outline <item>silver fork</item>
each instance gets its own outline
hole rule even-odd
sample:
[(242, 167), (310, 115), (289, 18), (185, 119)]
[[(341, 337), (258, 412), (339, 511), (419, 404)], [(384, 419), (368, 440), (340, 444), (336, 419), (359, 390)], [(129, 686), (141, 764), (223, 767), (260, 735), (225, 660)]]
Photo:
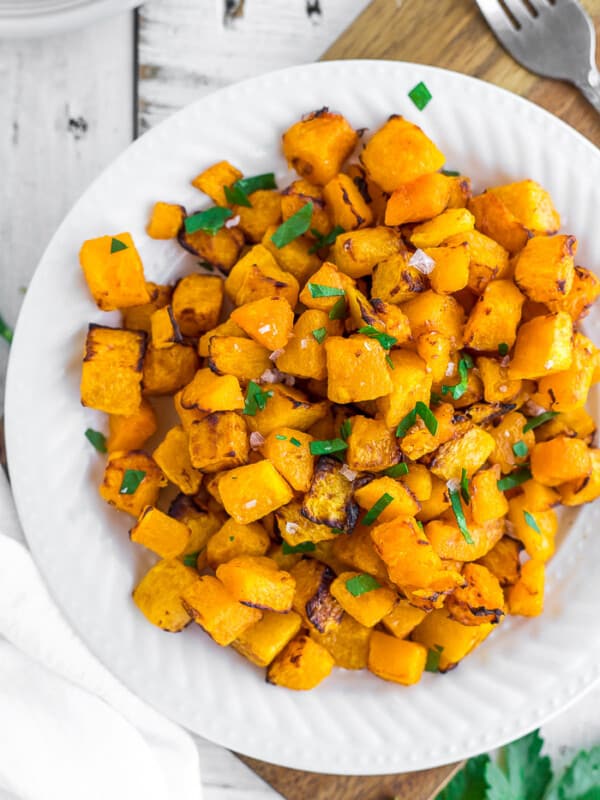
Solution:
[(532, 72), (546, 77), (564, 80), (574, 84), (600, 113), (600, 76), (595, 59), (596, 35), (592, 20), (577, 0), (476, 0), (481, 12), (500, 43), (515, 59)]

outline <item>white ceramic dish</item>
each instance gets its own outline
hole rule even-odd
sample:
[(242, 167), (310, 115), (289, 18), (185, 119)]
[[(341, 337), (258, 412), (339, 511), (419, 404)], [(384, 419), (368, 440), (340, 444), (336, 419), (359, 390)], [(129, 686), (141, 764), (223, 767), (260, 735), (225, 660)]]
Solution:
[(51, 35), (84, 26), (102, 17), (121, 12), (138, 6), (143, 0), (0, 0), (0, 38), (33, 37)]
[[(193, 210), (204, 202), (188, 181), (203, 167), (225, 157), (251, 175), (274, 168), (283, 182), (288, 174), (279, 152), (280, 133), (303, 113), (327, 104), (345, 113), (355, 127), (377, 128), (393, 111), (419, 123), (447, 154), (447, 165), (474, 177), (476, 188), (527, 175), (549, 188), (564, 218), (564, 228), (580, 237), (579, 263), (599, 268), (600, 154), (587, 140), (539, 108), (491, 85), (438, 69), (402, 63), (357, 61), (313, 64), (274, 73), (222, 90), (183, 110), (133, 144), (89, 189), (61, 225), (44, 256), (25, 299), (12, 351), (7, 390), (7, 444), (14, 492), (28, 542), (57, 602), (90, 648), (125, 683), (162, 712), (205, 737), (250, 756), (297, 768), (335, 773), (374, 774), (430, 767), (494, 747), (533, 728), (578, 698), (600, 675), (600, 601), (597, 589), (600, 540), (596, 530), (600, 505), (563, 521), (564, 540), (549, 567), (546, 609), (541, 619), (510, 619), (456, 670), (444, 676), (426, 674), (418, 686), (407, 689), (378, 680), (367, 672), (338, 672), (311, 693), (295, 693), (265, 684), (264, 675), (231, 651), (219, 648), (194, 625), (175, 636), (149, 626), (130, 600), (131, 590), (152, 559), (127, 540), (128, 519), (105, 506), (96, 492), (103, 464), (82, 435), (86, 427), (104, 428), (103, 416), (80, 406), (78, 390), (82, 349), (88, 322), (117, 320), (98, 311), (87, 292), (78, 264), (78, 249), (84, 238), (131, 230), (150, 278), (164, 283), (196, 264), (173, 243), (151, 241), (143, 231), (152, 203), (158, 199), (183, 203)], [(434, 98), (422, 113), (413, 106), (406, 93), (424, 79)], [(598, 342), (600, 314), (595, 310), (586, 328)], [(598, 414), (597, 395), (593, 396), (593, 413)]]

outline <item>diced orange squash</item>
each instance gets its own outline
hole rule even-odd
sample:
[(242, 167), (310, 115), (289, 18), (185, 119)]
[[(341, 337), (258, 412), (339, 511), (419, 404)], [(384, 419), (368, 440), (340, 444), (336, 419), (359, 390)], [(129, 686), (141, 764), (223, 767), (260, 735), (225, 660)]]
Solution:
[(147, 338), (145, 333), (125, 330), (90, 324), (86, 339), (81, 381), (81, 401), (83, 405), (116, 415), (129, 416), (138, 412), (142, 401), (141, 388), (142, 370)]
[(323, 563), (311, 558), (302, 560), (293, 566), (290, 571), (296, 583), (293, 605), (294, 610), (301, 615), (308, 629), (325, 633), (336, 629), (344, 615), (343, 609), (330, 593), (330, 588), (335, 576), (333, 570)]
[(131, 541), (141, 544), (165, 559), (171, 559), (181, 554), (185, 549), (191, 535), (190, 529), (183, 523), (169, 516), (153, 506), (146, 506), (142, 511), (138, 520), (130, 532)]
[(439, 653), (439, 661), (438, 668), (439, 672), (445, 672), (453, 668), (494, 630), (494, 625), (487, 623), (477, 626), (466, 626), (452, 620), (445, 609), (435, 610), (428, 614), (412, 633), (412, 638), (425, 646), (428, 650)]
[(201, 357), (207, 357), (209, 354), (210, 339), (217, 336), (222, 336), (247, 337), (246, 333), (239, 325), (228, 318), (226, 321), (216, 326), (202, 335), (199, 339), (198, 344), (198, 355)]
[(399, 639), (405, 639), (425, 617), (427, 612), (419, 608), (414, 607), (404, 598), (399, 598), (393, 608), (382, 620), (384, 627), (394, 636)]
[(147, 234), (152, 238), (157, 239), (171, 239), (176, 238), (182, 226), (185, 215), (185, 209), (180, 205), (161, 202), (157, 202), (154, 206), (149, 220), (146, 229)]
[(370, 527), (359, 525), (349, 535), (337, 535), (333, 542), (332, 550), (334, 555), (345, 565), (359, 571), (370, 574), (383, 583), (388, 579), (386, 568), (376, 551), (372, 540)]
[(225, 290), (229, 297), (238, 305), (257, 300), (263, 297), (285, 297), (293, 309), (298, 301), (299, 286), (298, 282), (294, 276), (280, 268), (270, 251), (261, 244), (257, 244), (236, 262), (224, 283)]
[(565, 312), (558, 312), (553, 314), (537, 317), (521, 325), (518, 332), (512, 359), (509, 365), (509, 375), (511, 379), (526, 378), (538, 378), (570, 369), (573, 357), (573, 334), (571, 317)]
[(181, 631), (191, 621), (188, 613), (182, 605), (181, 595), (199, 579), (195, 570), (184, 565), (180, 560), (174, 559), (160, 561), (147, 572), (133, 591), (132, 596), (134, 602), (149, 622), (166, 631), (173, 632)]
[(499, 344), (506, 344), (510, 348), (514, 344), (517, 334), (517, 330), (521, 317), (521, 309), (525, 298), (512, 282), (507, 280), (496, 280), (489, 283), (473, 309), (466, 324), (464, 336), (464, 343), (466, 347), (481, 351), (497, 352)]
[(170, 503), (168, 515), (185, 524), (191, 530), (191, 535), (182, 555), (193, 554), (198, 554), (197, 565), (199, 569), (205, 567), (207, 562), (206, 553), (207, 544), (211, 537), (220, 529), (224, 522), (224, 513), (212, 510), (208, 511), (200, 509), (191, 496), (180, 494)]
[(459, 208), (468, 206), (468, 202), (472, 195), (472, 190), (471, 179), (465, 176), (450, 176), (450, 195), (447, 208)]
[(399, 253), (377, 263), (373, 269), (372, 278), (372, 297), (394, 304), (402, 303), (429, 288), (429, 282), (427, 276), (408, 263), (409, 256), (405, 253)]
[(552, 508), (545, 510), (534, 510), (529, 503), (525, 495), (519, 495), (509, 500), (509, 513), (508, 517), (513, 527), (513, 535), (522, 542), (528, 555), (532, 558), (538, 559), (544, 562), (550, 559), (554, 553), (555, 547), (555, 538), (558, 526), (556, 514)]
[(169, 305), (157, 310), (152, 314), (150, 322), (151, 326), (151, 334), (152, 344), (155, 349), (166, 349), (170, 348), (175, 344), (183, 342), (183, 338), (171, 306)]
[(358, 506), (353, 496), (354, 488), (354, 482), (347, 475), (343, 469), (342, 465), (337, 459), (322, 455), (317, 462), (310, 490), (305, 494), (302, 506), (302, 514), (310, 520), (318, 524), (328, 525), (339, 533), (351, 533), (357, 521), (359, 512)]
[(263, 526), (258, 521), (245, 525), (240, 524), (229, 518), (220, 529), (211, 536), (206, 545), (206, 558), (208, 566), (215, 569), (221, 564), (239, 556), (264, 556), (269, 549), (271, 542), (269, 537)]
[[(432, 411), (437, 423), (436, 433), (432, 434), (421, 418), (417, 417), (415, 424), (399, 440), (402, 451), (411, 460), (415, 461), (432, 452), (446, 442), (462, 434), (471, 426), (467, 423), (454, 424), (455, 410), (449, 403), (440, 403)], [(426, 399), (421, 402), (428, 403)]]
[(307, 115), (290, 127), (283, 135), (283, 153), (290, 166), (302, 177), (316, 184), (323, 185), (327, 183), (340, 171), (344, 162), (351, 153), (358, 141), (358, 135), (345, 118), (324, 108)]
[(354, 279), (371, 274), (376, 264), (404, 251), (405, 247), (399, 232), (393, 229), (381, 226), (343, 233), (338, 236), (330, 252), (330, 257), (341, 272)]
[(425, 668), (427, 657), (427, 649), (422, 645), (412, 641), (402, 640), (379, 631), (374, 631), (370, 640), (368, 663), (368, 669), (382, 679), (408, 686), (417, 683), (420, 679)]
[(227, 161), (220, 161), (210, 166), (194, 178), (191, 182), (194, 187), (208, 195), (217, 205), (223, 206), (227, 206), (228, 202), (225, 195), (225, 186), (230, 187), (238, 180), (243, 177), (243, 173)]
[(121, 233), (114, 236), (105, 236), (84, 241), (79, 254), (80, 263), (92, 296), (100, 309), (107, 311), (141, 305), (150, 301), (150, 297), (144, 276), (143, 265), (130, 233)]
[(487, 191), (498, 197), (510, 212), (530, 231), (534, 234), (540, 234), (549, 235), (554, 233), (560, 228), (560, 217), (553, 204), (550, 194), (535, 181), (528, 179), (517, 182), (492, 188)]
[(234, 309), (230, 316), (233, 321), (240, 325), (246, 333), (261, 345), (271, 351), (277, 350), (285, 347), (291, 335), (294, 322), (294, 313), (286, 298), (277, 298), (265, 297)]
[(596, 430), (596, 424), (592, 416), (583, 408), (579, 408), (567, 413), (558, 413), (558, 415), (536, 428), (536, 441), (545, 441), (561, 434), (582, 439), (588, 441), (592, 437)]
[(281, 209), (284, 222), (295, 214), (309, 202), (313, 205), (309, 228), (306, 237), (314, 245), (312, 229), (323, 235), (327, 234), (331, 229), (332, 225), (321, 187), (303, 179), (295, 180), (281, 192)]
[(368, 226), (373, 222), (372, 212), (353, 180), (347, 175), (340, 173), (330, 180), (323, 188), (323, 196), (325, 200), (334, 226), (338, 226), (347, 231)]
[(410, 237), (410, 242), (417, 248), (421, 249), (425, 248), (438, 247), (450, 237), (473, 230), (475, 221), (473, 216), (467, 209), (459, 208), (457, 209), (448, 209), (430, 220), (415, 226)]
[(556, 505), (560, 502), (560, 497), (558, 491), (542, 484), (534, 479), (530, 479), (520, 486), (526, 501), (526, 507), (532, 510), (539, 511), (544, 511), (549, 509)]
[(364, 335), (354, 335), (346, 339), (336, 336), (330, 336), (325, 341), (328, 381), (328, 398), (334, 402), (347, 403), (376, 399), (392, 392), (394, 385), (390, 376), (390, 370), (386, 360), (386, 352), (378, 342)]
[(367, 665), (369, 641), (373, 630), (358, 623), (350, 614), (344, 614), (340, 622), (323, 633), (315, 629), (310, 630), (311, 637), (325, 648), (333, 657), (336, 665), (345, 669), (364, 669)]
[(504, 530), (504, 520), (494, 520), (482, 525), (475, 524), (463, 504), (463, 510), (467, 522), (467, 526), (472, 543), (466, 541), (456, 522), (453, 512), (447, 511), (442, 519), (432, 520), (426, 524), (425, 531), (433, 549), (442, 559), (448, 559), (458, 561), (476, 561), (489, 552), (502, 537)]
[(553, 411), (568, 412), (584, 406), (592, 383), (595, 367), (594, 357), (596, 349), (592, 341), (581, 333), (575, 332), (573, 340), (573, 358), (571, 366), (568, 370), (543, 377), (538, 383), (538, 391), (533, 397), (534, 401)]
[[(401, 309), (397, 306), (375, 297), (371, 303), (371, 307), (374, 315), (367, 324), (372, 324), (380, 330), (395, 338), (397, 341), (391, 347), (396, 347), (410, 339), (411, 335), (410, 327), (408, 319)], [(360, 323), (361, 327), (367, 321), (363, 317), (363, 322)], [(370, 312), (364, 316), (371, 317)], [(352, 297), (351, 291), (348, 297)], [(381, 327), (378, 322), (382, 323)]]
[(435, 172), (442, 167), (445, 161), (444, 155), (419, 127), (400, 116), (394, 114), (369, 140), (360, 156), (360, 160), (370, 176), (385, 192), (392, 192), (400, 186), (422, 175)]
[(330, 674), (335, 662), (329, 652), (320, 644), (305, 635), (301, 634), (291, 640), (283, 650), (273, 661), (267, 670), (267, 679), (269, 683), (295, 690), (309, 690), (314, 688)]
[(130, 415), (109, 415), (109, 435), (107, 441), (107, 448), (109, 452), (124, 450), (136, 450), (141, 448), (144, 444), (157, 430), (157, 423), (155, 411), (147, 400), (142, 400), (139, 410)]
[(421, 501), (421, 510), (417, 516), (418, 520), (424, 523), (437, 518), (447, 509), (450, 507), (450, 501), (447, 489), (446, 482), (434, 476), (431, 476), (432, 484), (431, 493), (429, 498)]
[(207, 472), (216, 472), (221, 470), (234, 468), (246, 463), (249, 455), (249, 444), (246, 426), (244, 421), (239, 415), (232, 411), (225, 411), (210, 414), (197, 421), (192, 422), (188, 430), (189, 446), (189, 455), (194, 468)]
[(385, 214), (385, 225), (394, 226), (412, 222), (419, 222), (437, 216), (445, 210), (448, 204), (450, 193), (450, 179), (437, 171), (426, 175), (422, 175), (397, 187), (391, 195), (387, 203)]
[(591, 306), (600, 294), (600, 281), (594, 273), (580, 266), (575, 266), (572, 289), (567, 295), (555, 300), (546, 302), (550, 311), (566, 311), (575, 322), (586, 316)]
[(252, 339), (232, 336), (211, 337), (209, 344), (208, 367), (218, 375), (230, 375), (236, 377), (239, 381), (247, 382), (251, 380), (258, 381), (264, 372), (272, 368), (272, 363), (269, 358), (269, 350)]
[(239, 381), (234, 375), (215, 375), (213, 371), (207, 368), (203, 368), (198, 371), (191, 382), (183, 390), (181, 396), (181, 406), (185, 409), (196, 409), (202, 412), (211, 413), (219, 411), (231, 411), (243, 409), (245, 404)]
[(503, 591), (497, 578), (485, 567), (479, 564), (467, 563), (461, 573), (467, 585), (457, 587), (446, 602), (446, 607), (451, 618), (460, 623), (467, 626), (477, 626), (487, 623), (496, 625), (504, 614), (504, 600)]
[(180, 233), (178, 240), (182, 247), (189, 252), (221, 270), (226, 273), (231, 269), (238, 259), (244, 243), (244, 235), (238, 227), (227, 228), (223, 227), (213, 234), (203, 230), (199, 230), (192, 233), (186, 233), (185, 226)]
[(439, 383), (444, 379), (451, 361), (452, 349), (452, 342), (443, 334), (433, 331), (420, 333), (416, 338), (416, 349), (419, 356), (425, 361), (427, 370), (430, 373), (433, 383)]
[(520, 574), (520, 560), (519, 556), (521, 549), (521, 543), (505, 535), (496, 543), (494, 547), (477, 561), (487, 568), (498, 580), (501, 586), (513, 585), (518, 579)]
[[(326, 261), (321, 266), (312, 276), (300, 294), (299, 299), (302, 304), (310, 309), (316, 309), (329, 313), (340, 299), (345, 296), (347, 289), (352, 286), (353, 282), (337, 268), (335, 264)], [(327, 287), (329, 291), (322, 296), (323, 292), (319, 287)]]
[(229, 298), (235, 302), (236, 296), (240, 290), (247, 274), (255, 267), (265, 275), (277, 274), (281, 271), (274, 257), (268, 249), (262, 245), (254, 245), (237, 261), (225, 280), (224, 286), (225, 292)]
[(149, 345), (144, 356), (142, 384), (144, 395), (153, 396), (173, 394), (191, 381), (198, 368), (198, 357), (193, 347), (176, 344), (172, 348), (157, 350)]
[[(109, 454), (102, 482), (99, 491), (102, 498), (120, 511), (128, 513), (137, 518), (145, 507), (155, 505), (160, 489), (168, 483), (162, 472), (150, 456), (141, 451), (132, 451), (128, 452), (117, 452)], [(127, 473), (132, 471), (140, 473), (142, 479), (134, 492), (127, 491), (123, 484)]]
[(500, 477), (500, 469), (497, 465), (492, 468), (480, 471), (473, 476), (470, 487), (471, 503), (471, 512), (475, 523), (483, 525), (488, 522), (505, 516), (508, 511), (508, 502), (503, 492), (498, 489), (497, 484)]
[(264, 457), (270, 460), (278, 471), (297, 492), (308, 492), (313, 478), (315, 457), (310, 453), (309, 445), (314, 438), (306, 433), (284, 426), (271, 431), (260, 448)]
[(514, 279), (521, 290), (532, 300), (540, 302), (554, 301), (566, 297), (572, 289), (574, 278), (574, 256), (577, 250), (577, 242), (574, 236), (564, 235), (551, 236), (539, 236), (529, 240), (519, 255), (515, 268)]
[(453, 296), (437, 294), (436, 292), (429, 290), (418, 295), (404, 304), (401, 308), (408, 318), (413, 336), (416, 337), (424, 333), (432, 331), (441, 333), (450, 340), (453, 346), (457, 349), (462, 346), (464, 315), (463, 308)]
[(499, 424), (494, 428), (490, 428), (489, 433), (493, 437), (495, 444), (491, 457), (492, 462), (499, 465), (504, 474), (511, 472), (515, 467), (523, 465), (528, 459), (531, 451), (535, 444), (535, 434), (530, 429), (524, 433), (523, 429), (528, 420), (519, 412), (511, 411), (503, 417)]
[[(370, 579), (371, 576), (356, 572), (343, 572), (331, 583), (331, 592), (345, 611), (365, 627), (373, 627), (379, 622), (390, 612), (396, 601), (397, 594), (389, 588), (381, 585), (357, 595), (350, 590), (353, 586), (352, 580), (359, 578)], [(346, 585), (350, 582), (350, 587)]]
[(445, 246), (426, 248), (424, 253), (434, 260), (435, 266), (429, 276), (432, 289), (439, 294), (453, 293), (462, 290), (467, 286), (469, 278), (470, 252), (466, 242), (453, 247)]
[(194, 273), (183, 278), (179, 281), (173, 293), (172, 304), (173, 314), (183, 335), (190, 336), (196, 336), (216, 326), (221, 310), (223, 299), (223, 281), (219, 277)]
[(246, 630), (232, 643), (234, 649), (254, 664), (260, 667), (267, 667), (283, 649), (299, 632), (302, 622), (301, 616), (292, 611), (285, 613), (279, 613), (267, 610), (263, 614), (262, 619)]
[[(278, 226), (271, 226), (265, 233), (261, 243), (273, 256), (281, 269), (292, 274), (300, 285), (304, 285), (307, 281), (319, 268), (322, 261), (314, 250), (314, 241), (308, 235), (297, 237), (287, 244), (280, 248), (276, 247), (271, 238)], [(326, 227), (329, 228), (329, 222)]]
[(370, 510), (385, 493), (394, 499), (380, 512), (377, 518), (380, 523), (392, 520), (399, 516), (415, 516), (420, 509), (420, 505), (410, 490), (405, 484), (390, 477), (384, 476), (373, 480), (356, 490), (354, 496), (357, 503), (365, 510)]
[(327, 312), (315, 309), (309, 308), (299, 316), (293, 328), (292, 336), (287, 343), (284, 350), (278, 357), (275, 362), (279, 370), (298, 377), (322, 380), (327, 377), (326, 358), (324, 342), (328, 335), (340, 335), (342, 331), (342, 322), (338, 320), (330, 320)]
[(168, 431), (165, 437), (152, 454), (155, 461), (168, 479), (173, 483), (185, 494), (194, 494), (198, 492), (202, 481), (202, 473), (194, 469), (190, 457), (188, 445), (188, 435), (181, 426), (175, 426)]
[(470, 257), (468, 287), (477, 294), (481, 294), (490, 281), (507, 277), (509, 272), (509, 252), (491, 238), (476, 230), (471, 230), (451, 236), (445, 240), (444, 244), (448, 246), (457, 246), (464, 243), (468, 245)]
[(400, 453), (394, 432), (387, 427), (384, 422), (359, 415), (350, 418), (351, 431), (347, 441), (346, 461), (351, 469), (359, 471), (380, 471), (400, 462)]
[(489, 403), (502, 403), (509, 402), (520, 392), (522, 385), (521, 379), (513, 380), (508, 378), (508, 371), (507, 367), (502, 366), (501, 362), (496, 359), (488, 357), (479, 357), (476, 362), (480, 377), (483, 384), (484, 396), (485, 401)]
[(245, 605), (279, 612), (283, 612), (291, 610), (295, 587), (295, 580), (287, 571), (279, 570), (275, 561), (263, 556), (251, 556), (245, 555), (236, 557), (216, 568), (216, 575), (233, 597)]
[(532, 559), (522, 565), (520, 578), (516, 583), (508, 588), (506, 598), (508, 611), (511, 615), (532, 616), (539, 616), (543, 610), (545, 575), (545, 569), (543, 561)]
[(193, 422), (203, 419), (210, 412), (201, 411), (196, 408), (192, 408), (188, 409), (183, 406), (181, 402), (183, 393), (183, 390), (179, 390), (173, 397), (173, 404), (182, 426), (186, 432), (188, 432)]
[(400, 481), (405, 484), (419, 502), (428, 500), (431, 496), (432, 492), (432, 476), (428, 468), (422, 464), (411, 464), (408, 473), (400, 477)]
[(491, 191), (487, 191), (482, 194), (472, 198), (468, 204), (468, 208), (475, 217), (477, 229), (494, 240), (511, 253), (515, 253), (521, 250), (527, 242), (531, 234), (522, 222), (510, 211), (497, 194)]
[(596, 449), (590, 449), (591, 471), (589, 476), (583, 478), (565, 482), (559, 488), (561, 503), (567, 506), (577, 506), (594, 500), (600, 496), (600, 450)]
[(218, 481), (218, 487), (223, 504), (227, 512), (237, 523), (246, 524), (256, 521), (289, 502), (293, 496), (293, 492), (287, 483), (277, 471), (270, 461), (264, 460), (245, 466), (239, 467), (223, 474)]
[(268, 390), (273, 395), (268, 398), (264, 410), (258, 410), (254, 416), (249, 415), (245, 417), (248, 428), (252, 431), (256, 431), (266, 437), (273, 431), (281, 427), (287, 427), (302, 431), (308, 430), (313, 424), (327, 415), (329, 407), (328, 401), (312, 402), (302, 391), (280, 384), (270, 384)]
[(199, 625), (221, 646), (228, 646), (235, 640), (247, 629), (259, 621), (262, 617), (262, 613), (259, 609), (249, 607), (235, 600), (219, 579), (209, 575), (200, 576), (182, 595), (182, 602), (184, 607), (195, 622)]
[(278, 191), (268, 190), (258, 190), (248, 195), (250, 206), (238, 205), (233, 205), (233, 212), (239, 219), (238, 225), (248, 241), (256, 243), (261, 242), (267, 230), (274, 226), (278, 226), (281, 221), (281, 197)]
[(405, 416), (412, 411), (418, 401), (429, 404), (432, 381), (431, 376), (426, 370), (425, 362), (416, 354), (406, 350), (395, 349), (390, 352), (390, 357), (394, 368), (387, 372), (392, 386), (387, 392), (377, 400), (377, 414), (384, 422), (387, 427), (391, 428), (398, 425)]
[(561, 436), (546, 441), (537, 443), (533, 448), (531, 454), (531, 469), (534, 479), (543, 485), (552, 487), (571, 481), (585, 478), (590, 475), (592, 468), (592, 463), (589, 450), (585, 442), (579, 439)]
[(172, 293), (172, 287), (167, 285), (159, 285), (152, 282), (146, 282), (146, 286), (150, 300), (146, 303), (122, 309), (123, 327), (129, 330), (136, 331), (144, 331), (149, 334), (151, 333), (151, 316), (157, 310), (170, 304)]
[(368, 203), (372, 211), (375, 225), (384, 223), (385, 209), (388, 197), (381, 187), (374, 182), (367, 173), (365, 169), (358, 163), (354, 163), (346, 166), (345, 173), (352, 178), (353, 182), (357, 185), (367, 203)]
[(445, 443), (438, 449), (434, 459), (430, 466), (431, 472), (438, 477), (448, 480), (460, 480), (464, 470), (469, 478), (487, 461), (495, 447), (495, 441), (489, 433), (478, 427), (472, 427), (463, 436)]

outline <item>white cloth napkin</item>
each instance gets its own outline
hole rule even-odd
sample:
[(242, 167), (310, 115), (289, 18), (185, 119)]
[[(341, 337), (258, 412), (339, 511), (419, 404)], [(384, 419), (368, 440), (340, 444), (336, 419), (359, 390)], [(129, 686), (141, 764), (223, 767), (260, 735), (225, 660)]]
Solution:
[(201, 800), (202, 794), (197, 750), (190, 736), (139, 700), (103, 667), (73, 632), (53, 602), (24, 543), (6, 478), (0, 467), (0, 797), (10, 794), (25, 800), (115, 800), (122, 798), (153, 800)]

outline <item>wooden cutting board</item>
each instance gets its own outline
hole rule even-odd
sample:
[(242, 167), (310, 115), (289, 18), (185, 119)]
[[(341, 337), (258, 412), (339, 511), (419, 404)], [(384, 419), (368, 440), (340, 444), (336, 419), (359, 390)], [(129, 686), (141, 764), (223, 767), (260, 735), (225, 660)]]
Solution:
[[(538, 78), (519, 66), (500, 47), (483, 20), (473, 0), (374, 0), (323, 56), (324, 60), (365, 58), (400, 60), (440, 66), (492, 82), (527, 98), (556, 114), (590, 139), (596, 146), (600, 146), (600, 117), (572, 86), (559, 82)], [(396, 797), (405, 800), (430, 800), (441, 790), (460, 765), (453, 765), (416, 773), (370, 777), (320, 775), (281, 768), (251, 759), (241, 759), (289, 800), (391, 800)], [(600, 0), (588, 0), (583, 3), (593, 16), (597, 31), (600, 31)]]

